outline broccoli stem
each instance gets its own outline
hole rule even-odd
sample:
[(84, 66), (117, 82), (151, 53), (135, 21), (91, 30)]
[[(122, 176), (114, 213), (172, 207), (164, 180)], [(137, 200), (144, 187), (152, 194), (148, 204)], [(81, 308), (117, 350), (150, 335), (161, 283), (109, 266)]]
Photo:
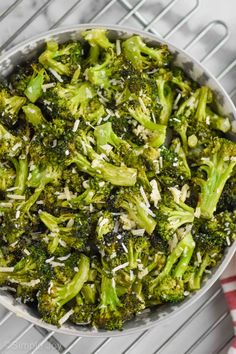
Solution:
[(110, 309), (115, 311), (117, 308), (121, 306), (121, 303), (117, 295), (116, 289), (113, 284), (114, 280), (111, 278), (106, 277), (103, 273), (102, 275), (101, 286), (101, 303), (100, 305), (101, 309), (105, 308), (109, 306)]
[(100, 159), (96, 159), (92, 161), (92, 164), (81, 154), (77, 152), (74, 152), (74, 157), (67, 162), (70, 164), (75, 163), (80, 171), (88, 173), (92, 176), (96, 176), (115, 185), (122, 186), (132, 186), (136, 183), (137, 175), (137, 170), (133, 168), (129, 168), (125, 166), (115, 166), (111, 164)]
[(195, 247), (195, 243), (192, 236), (191, 232), (188, 232), (178, 244), (168, 257), (167, 260), (166, 264), (164, 268), (160, 274), (151, 283), (151, 291), (161, 282), (163, 278), (170, 274), (176, 262), (179, 260), (178, 264), (177, 264), (173, 273), (175, 277), (182, 277), (182, 276), (186, 270), (192, 256), (193, 251)]
[(215, 129), (222, 131), (224, 133), (228, 132), (230, 130), (231, 126), (231, 124), (229, 118), (220, 116), (217, 114), (213, 112), (208, 108), (206, 108), (206, 111), (207, 115), (210, 119), (210, 126)]
[(206, 107), (208, 100), (208, 99), (210, 92), (208, 87), (204, 86), (199, 90), (199, 100), (196, 113), (195, 116), (199, 122), (205, 122), (206, 118)]
[(190, 279), (189, 282), (189, 289), (192, 291), (200, 289), (201, 285), (201, 282), (203, 274), (206, 268), (209, 266), (210, 262), (210, 258), (208, 254), (206, 254), (203, 259), (198, 270), (193, 275)]
[(159, 119), (160, 119), (160, 123), (164, 125), (167, 125), (168, 121), (172, 111), (174, 98), (173, 91), (171, 87), (167, 84), (165, 80), (161, 79), (157, 80), (158, 91), (158, 95), (162, 108)]
[(39, 107), (31, 103), (29, 103), (29, 104), (22, 107), (23, 112), (25, 113), (25, 117), (27, 121), (31, 123), (34, 127), (37, 127), (42, 126), (42, 125), (47, 123), (47, 122), (42, 113)]
[[(72, 218), (73, 216), (73, 214), (66, 214), (59, 217), (56, 217), (48, 213), (49, 212), (42, 211), (39, 215), (40, 218), (42, 222), (46, 225), (48, 229), (52, 232), (58, 231), (59, 227), (59, 224), (64, 222)], [(69, 233), (70, 229), (71, 228), (65, 228)]]
[(34, 75), (30, 80), (24, 92), (25, 96), (33, 103), (37, 101), (38, 98), (40, 98), (43, 92), (42, 87), (44, 80), (44, 70), (42, 69), (36, 76)]
[(95, 304), (96, 300), (96, 288), (94, 284), (86, 284), (82, 287), (81, 292), (85, 300), (85, 302), (91, 304)]
[(97, 144), (99, 147), (107, 144), (111, 144), (113, 146), (117, 148), (118, 147), (122, 144), (127, 144), (127, 142), (117, 136), (113, 131), (111, 122), (107, 122), (103, 124), (95, 127), (94, 134), (96, 138), (97, 142)]
[(12, 161), (16, 170), (15, 187), (16, 188), (14, 192), (14, 193), (19, 195), (23, 195), (24, 191), (25, 191), (26, 183), (28, 175), (28, 162), (27, 158), (21, 159), (23, 158), (18, 159), (20, 160), (12, 159)]
[(4, 140), (7, 141), (12, 141), (10, 140), (14, 141), (15, 137), (16, 136), (14, 136), (6, 129), (5, 128), (1, 123), (0, 126), (0, 141)]
[(34, 192), (27, 201), (26, 201), (21, 209), (23, 213), (28, 213), (32, 206), (35, 204), (43, 190), (44, 190), (44, 186), (41, 186), (43, 187), (36, 188)]
[(61, 288), (58, 292), (57, 300), (60, 306), (61, 307), (73, 298), (79, 293), (82, 288), (84, 284), (88, 279), (89, 272), (90, 268), (90, 261), (88, 257), (83, 254), (80, 255), (79, 269), (71, 281)]
[(122, 186), (131, 186), (135, 185), (137, 178), (137, 170), (133, 168), (129, 168), (125, 166), (120, 166), (118, 167), (104, 161), (99, 160), (98, 162), (97, 171), (101, 177), (99, 178), (101, 178), (113, 184), (113, 185)]
[[(194, 219), (193, 209), (184, 203), (180, 201), (178, 205), (176, 205), (177, 210), (175, 212), (174, 210), (170, 212), (171, 214), (171, 216), (169, 216), (168, 220), (170, 224), (171, 229), (176, 230), (181, 226), (188, 223), (192, 223)], [(169, 209), (168, 207), (167, 207), (166, 208), (167, 213)]]

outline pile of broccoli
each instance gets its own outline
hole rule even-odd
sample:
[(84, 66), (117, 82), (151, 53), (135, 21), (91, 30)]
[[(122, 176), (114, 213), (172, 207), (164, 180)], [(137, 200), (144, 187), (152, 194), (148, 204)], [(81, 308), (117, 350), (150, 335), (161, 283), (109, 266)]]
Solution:
[(20, 301), (38, 309), (43, 321), (60, 326), (67, 320), (78, 325), (88, 325), (109, 330), (121, 330), (125, 322), (149, 307), (181, 301), (191, 292), (199, 289), (205, 274), (218, 264), (224, 255), (224, 250), (236, 239), (236, 143), (226, 138), (232, 127), (230, 120), (217, 113), (214, 94), (207, 86), (200, 87), (186, 76), (181, 69), (173, 66), (172, 56), (165, 44), (155, 48), (147, 44), (138, 36), (111, 41), (104, 29), (92, 29), (82, 33), (85, 42), (68, 42), (61, 44), (49, 40), (40, 56), (16, 69), (0, 87), (0, 286), (9, 291)]

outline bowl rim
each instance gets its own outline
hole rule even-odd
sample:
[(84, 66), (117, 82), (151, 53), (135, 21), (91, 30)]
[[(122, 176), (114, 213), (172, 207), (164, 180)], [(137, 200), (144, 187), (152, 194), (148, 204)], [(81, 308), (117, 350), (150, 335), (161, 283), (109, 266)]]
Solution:
[[(0, 289), (4, 296), (0, 292), (0, 304), (20, 317), (44, 328), (56, 332), (75, 336), (88, 337), (98, 337), (102, 338), (107, 337), (118, 337), (132, 334), (149, 329), (159, 324), (162, 324), (176, 316), (196, 302), (208, 291), (221, 275), (233, 256), (236, 250), (236, 239), (230, 246), (220, 265), (216, 271), (202, 286), (198, 291), (194, 292), (192, 297), (181, 306), (177, 308), (163, 317), (159, 317), (152, 322), (143, 324), (138, 327), (125, 329), (122, 331), (110, 331), (93, 329), (93, 331), (83, 332), (75, 325), (64, 327), (64, 324), (59, 328), (42, 321), (42, 319), (35, 317), (29, 312), (23, 311), (22, 307), (7, 300), (8, 295), (12, 297), (8, 292)], [(58, 28), (42, 32), (16, 44), (8, 50), (4, 50), (0, 56), (0, 64), (9, 57), (10, 57), (27, 45), (33, 44), (40, 40), (47, 40), (52, 36), (64, 34), (72, 32), (79, 32), (83, 30), (97, 28), (105, 29), (109, 31), (121, 32), (122, 34), (133, 35), (140, 35), (142, 38), (165, 44), (171, 47), (171, 51), (175, 50), (176, 52), (181, 54), (202, 69), (202, 70), (219, 88), (230, 108), (236, 120), (236, 108), (228, 94), (221, 84), (207, 68), (197, 59), (186, 51), (174, 45), (171, 41), (160, 38), (159, 36), (146, 31), (127, 26), (105, 24), (99, 23), (84, 23), (82, 24), (67, 26), (61, 26)], [(22, 306), (27, 307), (27, 305)]]

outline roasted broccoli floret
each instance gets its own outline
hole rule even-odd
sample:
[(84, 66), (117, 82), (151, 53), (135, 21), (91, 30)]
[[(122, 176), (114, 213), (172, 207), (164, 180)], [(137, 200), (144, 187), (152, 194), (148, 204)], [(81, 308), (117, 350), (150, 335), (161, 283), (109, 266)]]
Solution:
[(90, 262), (88, 257), (83, 254), (81, 254), (78, 260), (77, 265), (78, 270), (73, 277), (73, 278), (64, 284), (54, 280), (51, 280), (48, 285), (41, 289), (40, 290), (37, 295), (38, 303), (38, 308), (41, 315), (45, 322), (60, 326), (63, 322), (63, 316), (67, 313), (63, 306), (76, 296), (80, 291), (86, 281), (87, 281), (90, 267)]
[(22, 139), (19, 137), (14, 135), (10, 132), (1, 124), (0, 125), (0, 155), (1, 159), (11, 158), (15, 156), (18, 156), (22, 149), (24, 144), (23, 143)]
[(39, 107), (31, 103), (29, 103), (29, 104), (22, 107), (23, 112), (25, 113), (25, 117), (28, 122), (32, 124), (35, 129), (41, 129), (43, 124), (44, 125), (47, 124), (47, 120), (44, 117)]
[(47, 184), (52, 184), (56, 185), (57, 184), (61, 177), (62, 172), (59, 166), (56, 165), (54, 166), (50, 164), (46, 165), (40, 164), (42, 165), (36, 166), (35, 165), (30, 176), (27, 183), (28, 187), (34, 188), (34, 191), (31, 195), (24, 203), (21, 210), (25, 213), (28, 213), (30, 209), (37, 201), (42, 192)]
[(89, 55), (88, 60), (89, 64), (95, 64), (95, 66), (98, 62), (99, 57), (101, 49), (102, 50), (108, 50), (113, 48), (114, 44), (110, 42), (107, 36), (107, 31), (103, 29), (90, 29), (92, 30), (87, 30), (82, 32), (82, 35), (84, 38), (90, 45)]
[(84, 214), (80, 214), (76, 215), (72, 214), (63, 214), (58, 217), (56, 217), (46, 212), (42, 211), (39, 215), (40, 219), (50, 232), (47, 234), (48, 242), (48, 249), (49, 253), (53, 254), (58, 251), (58, 246), (62, 245), (61, 246), (67, 249), (75, 249), (80, 251), (85, 250), (87, 243), (91, 230), (89, 223), (89, 221)]
[(85, 83), (67, 84), (58, 83), (53, 87), (48, 89), (43, 95), (41, 99), (44, 109), (48, 115), (54, 117), (52, 118), (62, 117), (67, 120), (74, 120), (83, 117), (86, 119), (86, 114), (90, 112), (89, 105), (91, 100), (95, 94), (94, 90), (89, 83), (83, 82)]
[(0, 108), (1, 122), (2, 122), (10, 126), (15, 124), (17, 122), (18, 118), (18, 114), (23, 105), (26, 103), (26, 98), (21, 96), (13, 95), (8, 88), (1, 85), (0, 88)]
[(57, 75), (53, 74), (55, 73), (59, 75), (72, 76), (80, 63), (81, 51), (81, 47), (80, 43), (76, 42), (62, 44), (58, 46), (58, 43), (54, 41), (47, 42), (47, 47), (45, 51), (39, 56), (39, 62), (47, 69), (57, 78)]
[(215, 138), (212, 142), (204, 151), (202, 155), (201, 159), (199, 163), (201, 170), (206, 173), (206, 179), (200, 178), (195, 177), (195, 182), (200, 186), (201, 192), (199, 196), (198, 205), (197, 207), (199, 208), (201, 216), (205, 218), (210, 219), (215, 211), (219, 200), (223, 190), (225, 184), (232, 174), (235, 168), (236, 164), (236, 145), (232, 142), (223, 138)]
[(158, 89), (158, 97), (162, 108), (159, 117), (159, 122), (162, 124), (167, 125), (170, 116), (172, 112), (174, 100), (174, 95), (172, 87), (170, 85), (170, 81), (172, 78), (168, 71), (167, 73), (164, 69), (159, 71), (157, 76), (156, 78), (156, 82)]
[(170, 62), (171, 56), (167, 46), (163, 45), (156, 48), (149, 47), (139, 36), (134, 36), (129, 38), (122, 43), (122, 49), (125, 56), (132, 64), (136, 68), (134, 69), (140, 70), (151, 69), (154, 67), (161, 67), (165, 66)]
[[(70, 154), (66, 162), (67, 165), (74, 163), (80, 171), (87, 173), (92, 176), (95, 176), (109, 182), (114, 185), (123, 186), (131, 186), (135, 184), (137, 176), (137, 170), (133, 168), (129, 168), (125, 166), (116, 166), (104, 160), (104, 156), (95, 152), (87, 136), (81, 132), (81, 134), (77, 136), (76, 144), (78, 148), (78, 150), (75, 149), (74, 145), (70, 145)], [(87, 156), (89, 159), (88, 161)], [(78, 151), (81, 150), (81, 152)]]
[(184, 234), (182, 239), (178, 242), (176, 246), (171, 252), (167, 258), (165, 266), (161, 272), (155, 278), (150, 280), (149, 286), (147, 285), (148, 294), (156, 300), (162, 302), (174, 302), (182, 300), (184, 297), (184, 280), (183, 278), (186, 271), (191, 260), (193, 252), (195, 247), (195, 243), (192, 236), (191, 231), (187, 230)]
[(103, 62), (101, 64), (97, 64), (86, 69), (85, 73), (87, 81), (88, 80), (92, 84), (99, 87), (106, 89), (110, 87), (110, 80), (112, 73), (112, 54), (108, 53), (107, 53), (105, 57)]
[(198, 220), (196, 223), (194, 237), (197, 243), (198, 247), (201, 251), (213, 251), (218, 249), (218, 253), (222, 253), (224, 248), (231, 244), (236, 238), (236, 214), (233, 212), (225, 211), (215, 215), (214, 218), (207, 220)]
[(156, 167), (157, 177), (160, 182), (164, 188), (178, 185), (182, 185), (189, 181), (191, 177), (191, 171), (187, 161), (185, 153), (178, 139), (173, 140), (171, 145), (168, 149), (163, 145), (159, 150), (159, 156), (157, 160)]
[(131, 189), (122, 189), (119, 193), (116, 202), (116, 207), (123, 209), (128, 213), (128, 217), (136, 223), (141, 228), (146, 230), (148, 234), (152, 234), (156, 226), (156, 218), (155, 220), (156, 215), (150, 210), (142, 196), (139, 190), (135, 188), (134, 189), (130, 188)]
[(43, 69), (41, 69), (38, 71), (36, 66), (33, 66), (34, 71), (33, 74), (30, 79), (25, 90), (24, 91), (25, 96), (29, 99), (30, 102), (34, 103), (42, 96), (43, 90), (43, 85), (45, 78), (47, 75), (46, 71)]
[(9, 188), (13, 187), (14, 182), (16, 174), (15, 173), (15, 172), (11, 165), (0, 163), (0, 191), (3, 192), (4, 192)]
[(162, 124), (158, 124), (153, 122), (149, 113), (144, 111), (142, 107), (138, 107), (134, 108), (129, 108), (129, 112), (132, 117), (133, 118), (141, 124), (134, 130), (135, 134), (142, 137), (145, 143), (150, 144), (150, 146), (155, 147), (159, 147), (164, 144), (166, 137), (166, 126)]
[(229, 119), (218, 115), (212, 111), (210, 105), (213, 100), (213, 94), (209, 87), (204, 86), (198, 89), (180, 105), (174, 116), (170, 118), (170, 126), (178, 133), (181, 138), (185, 151), (188, 151), (189, 148), (196, 150), (196, 154), (210, 143), (213, 137), (217, 135), (217, 130), (225, 133), (230, 130), (231, 126)]
[(33, 246), (29, 246), (27, 250), (28, 255), (22, 254), (21, 259), (16, 262), (10, 266), (4, 267), (0, 270), (0, 284), (3, 285), (11, 284), (13, 287), (16, 286), (24, 287), (26, 290), (29, 286), (37, 290), (39, 288), (39, 284), (44, 281), (43, 276), (46, 280), (48, 273), (48, 265), (44, 263), (46, 259), (46, 255), (41, 247), (37, 243)]
[(220, 197), (219, 201), (217, 205), (217, 211), (222, 211), (226, 210), (235, 211), (236, 209), (236, 173), (235, 175), (230, 177), (227, 181), (225, 185), (222, 193)]
[(105, 274), (102, 274), (101, 285), (101, 293), (100, 295), (101, 299), (100, 303), (95, 312), (93, 318), (93, 322), (92, 322), (95, 327), (109, 329), (107, 330), (122, 329), (123, 321), (122, 311), (121, 310), (122, 304), (117, 294), (115, 279), (107, 277)]
[(183, 202), (180, 198), (180, 191), (174, 187), (170, 190), (172, 190), (174, 197), (166, 194), (162, 200), (158, 203), (157, 226), (157, 231), (161, 237), (165, 240), (170, 240), (173, 236), (177, 229), (186, 224), (191, 224), (194, 219), (194, 209)]

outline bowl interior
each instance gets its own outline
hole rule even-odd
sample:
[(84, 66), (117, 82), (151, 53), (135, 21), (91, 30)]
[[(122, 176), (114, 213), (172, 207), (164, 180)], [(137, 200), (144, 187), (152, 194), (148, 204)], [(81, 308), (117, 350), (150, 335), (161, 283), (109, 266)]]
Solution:
[[(171, 52), (174, 54), (174, 64), (184, 69), (185, 73), (190, 77), (202, 85), (208, 85), (215, 93), (218, 103), (218, 109), (221, 114), (229, 116), (231, 120), (236, 119), (236, 112), (235, 107), (223, 88), (207, 70), (203, 68), (199, 62), (183, 51), (177, 48), (169, 42), (163, 41), (148, 33), (118, 26), (106, 26), (91, 24), (85, 24), (67, 28), (57, 29), (40, 35), (24, 42), (16, 46), (4, 54), (0, 58), (0, 78), (2, 79), (8, 76), (13, 70), (16, 65), (31, 59), (41, 51), (46, 41), (53, 39), (61, 43), (70, 40), (82, 40), (80, 33), (83, 30), (91, 28), (107, 28), (110, 39), (124, 38), (134, 34), (140, 35), (149, 43), (155, 46), (161, 43), (167, 43)], [(104, 330), (97, 330), (93, 328), (71, 325), (66, 323), (59, 329), (42, 321), (36, 311), (26, 305), (18, 303), (6, 290), (0, 290), (0, 303), (19, 316), (45, 328), (64, 333), (79, 336), (97, 336), (101, 337), (108, 336), (116, 336), (124, 334), (130, 334), (138, 330), (146, 329), (177, 314), (185, 309), (203, 295), (219, 277), (229, 262), (235, 251), (236, 247), (236, 240), (225, 252), (225, 256), (222, 262), (213, 270), (211, 274), (206, 274), (202, 288), (197, 292), (190, 294), (183, 302), (173, 305), (169, 304), (160, 306), (161, 307), (145, 310), (135, 318), (125, 323), (124, 328), (122, 332), (116, 331), (109, 332)]]

